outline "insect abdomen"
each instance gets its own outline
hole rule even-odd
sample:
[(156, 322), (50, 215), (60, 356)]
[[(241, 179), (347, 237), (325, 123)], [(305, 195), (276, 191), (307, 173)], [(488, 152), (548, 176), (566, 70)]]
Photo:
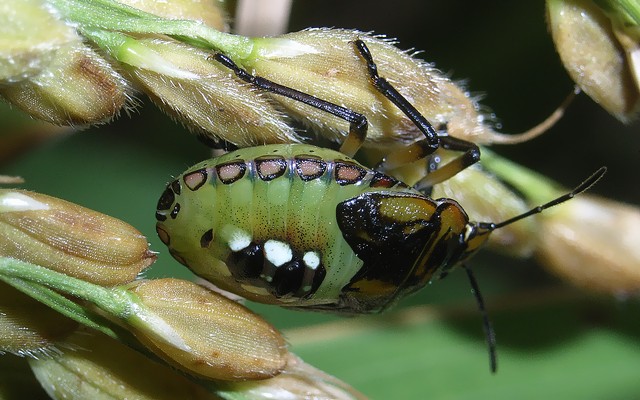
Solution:
[[(378, 174), (361, 167), (339, 153), (310, 146), (265, 146), (253, 155), (254, 149), (245, 149), (194, 166), (168, 188), (176, 202), (160, 201), (167, 212), (159, 211), (158, 231), (174, 256), (198, 274), (226, 289), (258, 301), (296, 305), (309, 305), (335, 302), (344, 286), (361, 267), (362, 262), (344, 240), (336, 220), (336, 204), (382, 183), (371, 179)], [(175, 206), (179, 203), (180, 212), (174, 217), (165, 218)], [(179, 184), (185, 187), (180, 196), (174, 189)], [(397, 181), (382, 182), (389, 187), (396, 185)]]
[(432, 200), (392, 178), (364, 167), (335, 151), (302, 145), (274, 145), (240, 150), (195, 166), (169, 185), (158, 204), (158, 233), (174, 257), (201, 276), (224, 289), (256, 301), (339, 312), (376, 312), (386, 307), (396, 298), (423, 286), (438, 269), (447, 263), (468, 221), (460, 206), (450, 200)]

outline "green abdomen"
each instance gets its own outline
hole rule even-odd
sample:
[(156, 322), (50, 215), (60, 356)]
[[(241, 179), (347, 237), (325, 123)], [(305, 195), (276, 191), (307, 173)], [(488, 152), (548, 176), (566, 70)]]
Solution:
[[(392, 178), (365, 168), (338, 152), (306, 145), (274, 145), (239, 150), (194, 166), (169, 185), (158, 204), (158, 232), (173, 256), (197, 274), (224, 289), (255, 301), (283, 305), (351, 312), (375, 311), (383, 307), (397, 295), (399, 288), (413, 272), (422, 247), (437, 230), (430, 221), (436, 206), (433, 202)], [(417, 238), (407, 254), (404, 243), (413, 237)], [(405, 210), (416, 209), (415, 215), (397, 212), (396, 205)]]
[[(199, 275), (222, 288), (256, 301), (297, 306), (336, 303), (342, 289), (361, 268), (363, 264), (344, 239), (336, 220), (336, 204), (371, 189), (368, 183), (376, 173), (366, 169), (340, 153), (305, 145), (275, 145), (240, 150), (199, 164), (191, 168), (169, 186), (159, 204), (158, 232), (170, 249), (172, 255)], [(394, 186), (398, 182), (387, 182), (386, 186)]]

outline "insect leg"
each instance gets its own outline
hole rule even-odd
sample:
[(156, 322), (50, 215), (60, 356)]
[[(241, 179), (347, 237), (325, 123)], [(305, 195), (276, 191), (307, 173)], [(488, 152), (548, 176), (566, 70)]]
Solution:
[[(393, 154), (383, 160), (382, 165), (389, 168), (391, 164), (399, 160), (406, 159), (409, 153), (417, 154), (416, 149), (426, 153), (424, 156), (434, 153), (440, 147), (447, 149), (465, 152), (461, 156), (453, 160), (438, 170), (438, 176), (429, 180), (437, 183), (447, 179), (476, 162), (480, 159), (480, 150), (476, 144), (447, 136), (439, 136), (429, 121), (401, 94), (384, 78), (379, 76), (376, 64), (367, 46), (362, 40), (358, 39), (354, 43), (360, 54), (366, 62), (371, 81), (376, 89), (399, 108), (418, 128), (427, 137), (421, 142), (409, 147), (405, 150), (399, 150), (398, 154)], [(390, 165), (385, 166), (385, 162)]]
[(433, 153), (432, 148), (426, 139), (422, 139), (390, 153), (383, 158), (381, 162), (376, 165), (375, 169), (382, 172), (387, 172), (427, 157)]
[(340, 152), (348, 156), (354, 156), (364, 142), (366, 137), (368, 126), (368, 122), (365, 116), (352, 110), (286, 86), (281, 85), (265, 78), (253, 75), (240, 67), (228, 57), (220, 53), (216, 53), (213, 57), (218, 62), (232, 70), (238, 78), (259, 88), (303, 103), (336, 116), (350, 123), (349, 133), (340, 147)]
[(222, 149), (226, 152), (238, 149), (234, 144), (225, 140), (220, 140), (213, 137), (200, 132), (197, 132), (196, 134), (199, 141), (208, 147), (214, 150)]
[(414, 185), (417, 190), (424, 190), (455, 176), (459, 172), (476, 163), (480, 158), (480, 150), (476, 145), (466, 141), (449, 136), (441, 136), (440, 141), (441, 147), (447, 150), (458, 151), (464, 152), (463, 154), (437, 169), (432, 171)]
[(483, 298), (480, 291), (476, 278), (471, 269), (467, 265), (461, 264), (467, 274), (468, 279), (479, 310), (482, 316), (483, 328), (488, 348), (489, 355), (490, 371), (494, 374), (497, 370), (496, 335), (488, 316)]
[[(478, 161), (480, 157), (479, 149), (475, 145), (469, 146), (471, 143), (449, 136), (440, 136), (440, 146), (444, 149), (464, 152), (461, 156), (454, 159), (443, 166), (429, 170), (426, 175), (413, 186), (418, 190), (423, 191), (454, 176), (459, 172), (472, 165)], [(390, 171), (429, 156), (432, 153), (426, 139), (423, 139), (391, 153), (384, 158), (376, 167), (376, 170), (384, 172)]]

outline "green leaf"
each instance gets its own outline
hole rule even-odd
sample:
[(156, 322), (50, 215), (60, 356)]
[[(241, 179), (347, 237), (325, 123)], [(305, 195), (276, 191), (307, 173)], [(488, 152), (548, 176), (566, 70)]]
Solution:
[(479, 316), (473, 308), (438, 308), (426, 306), (406, 309), (375, 318), (346, 320), (289, 331), (293, 350), (309, 363), (339, 377), (373, 398), (417, 399), (422, 398), (449, 399), (532, 399), (551, 398), (574, 399), (632, 399), (640, 392), (640, 347), (636, 345), (640, 334), (640, 325), (632, 323), (639, 311), (637, 305), (608, 302), (589, 301), (574, 293), (568, 295), (561, 289), (554, 292), (533, 292), (520, 296), (493, 299), (488, 306), (497, 332), (498, 371), (494, 377), (489, 371), (487, 350), (482, 338)]

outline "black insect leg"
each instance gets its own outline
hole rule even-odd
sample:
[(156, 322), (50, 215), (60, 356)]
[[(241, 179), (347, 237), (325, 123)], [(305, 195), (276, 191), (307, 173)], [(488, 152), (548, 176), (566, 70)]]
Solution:
[(226, 152), (232, 151), (238, 148), (232, 143), (225, 140), (220, 140), (212, 137), (201, 132), (197, 132), (196, 134), (199, 141), (208, 147), (212, 149), (216, 150), (220, 149)]
[(367, 46), (362, 40), (358, 39), (354, 43), (366, 63), (371, 81), (378, 91), (397, 106), (418, 128), (426, 136), (423, 141), (391, 155), (384, 160), (381, 165), (390, 169), (391, 165), (397, 166), (398, 161), (404, 159), (413, 159), (407, 155), (423, 152), (425, 157), (432, 154), (440, 147), (465, 152), (461, 156), (453, 160), (438, 170), (437, 176), (424, 183), (432, 181), (436, 183), (446, 180), (462, 170), (478, 161), (480, 157), (480, 150), (476, 144), (447, 136), (439, 136), (433, 127), (425, 117), (403, 96), (384, 78), (379, 76), (376, 64)]
[(497, 363), (496, 340), (495, 332), (488, 316), (483, 298), (480, 291), (477, 281), (471, 269), (467, 266), (463, 264), (462, 266), (466, 272), (471, 286), (471, 290), (476, 300), (477, 305), (482, 317), (483, 327), (488, 348), (489, 356), (490, 371), (494, 374), (497, 370)]
[[(470, 147), (468, 142), (448, 136), (442, 136), (440, 139), (440, 147), (448, 150), (465, 152), (460, 156), (440, 167), (430, 168), (426, 175), (413, 186), (420, 191), (424, 191), (436, 184), (444, 181), (454, 176), (459, 172), (478, 161), (480, 157), (479, 149), (474, 145)], [(387, 172), (427, 157), (432, 155), (431, 148), (425, 138), (393, 152), (388, 155), (376, 166), (376, 170)]]
[(349, 133), (340, 147), (340, 151), (344, 154), (350, 156), (354, 156), (364, 142), (366, 137), (368, 126), (368, 122), (365, 116), (347, 108), (338, 105), (305, 93), (292, 88), (281, 85), (267, 79), (253, 75), (241, 68), (228, 57), (220, 53), (216, 53), (213, 57), (216, 61), (229, 68), (242, 80), (268, 92), (280, 95), (303, 103), (336, 116), (350, 123)]
[(459, 172), (474, 164), (480, 160), (480, 150), (475, 144), (449, 136), (440, 136), (440, 144), (443, 149), (462, 152), (463, 154), (437, 169), (432, 171), (414, 185), (417, 190), (424, 190), (453, 177)]

